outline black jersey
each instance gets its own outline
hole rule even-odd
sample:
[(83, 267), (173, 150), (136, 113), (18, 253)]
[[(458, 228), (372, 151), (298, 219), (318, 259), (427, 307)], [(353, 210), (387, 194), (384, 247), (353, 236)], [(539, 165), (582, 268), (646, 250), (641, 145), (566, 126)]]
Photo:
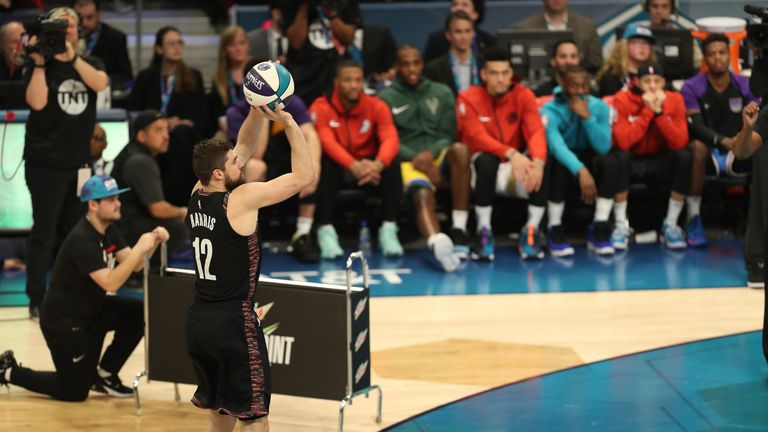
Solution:
[(260, 270), (260, 246), (256, 233), (249, 236), (242, 236), (234, 231), (228, 221), (226, 210), (229, 196), (229, 192), (206, 192), (202, 189), (198, 189), (191, 196), (188, 207), (188, 214), (185, 220), (194, 249), (197, 279), (196, 286), (196, 301), (210, 302), (245, 301), (252, 304), (256, 284)]

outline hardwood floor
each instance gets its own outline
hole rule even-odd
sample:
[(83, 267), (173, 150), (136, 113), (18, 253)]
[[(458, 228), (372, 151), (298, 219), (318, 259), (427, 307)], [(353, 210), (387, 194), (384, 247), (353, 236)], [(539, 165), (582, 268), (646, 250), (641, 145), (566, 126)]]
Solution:
[[(763, 291), (744, 288), (604, 292), (422, 297), (371, 298), (371, 330), (373, 382), (382, 386), (384, 393), (384, 425), (389, 425), (430, 408), (491, 387), (586, 362), (592, 362), (634, 352), (700, 339), (759, 329), (762, 323)], [(135, 416), (133, 400), (118, 400), (95, 395), (82, 404), (57, 402), (14, 386), (8, 391), (0, 388), (0, 430), (89, 431), (174, 431), (205, 430), (207, 414), (193, 407), (188, 401), (194, 389), (190, 386), (181, 386), (181, 403), (175, 403), (172, 383), (142, 381), (143, 415)], [(337, 428), (338, 402), (275, 395), (272, 402), (271, 431), (332, 431)], [(0, 350), (13, 349), (23, 365), (39, 369), (52, 369), (52, 364), (39, 327), (26, 318), (26, 308), (0, 308)], [(345, 429), (351, 431), (369, 431), (381, 428), (373, 422), (376, 400), (358, 398), (347, 410)], [(121, 376), (127, 384), (143, 366), (143, 350), (140, 346), (123, 369)]]

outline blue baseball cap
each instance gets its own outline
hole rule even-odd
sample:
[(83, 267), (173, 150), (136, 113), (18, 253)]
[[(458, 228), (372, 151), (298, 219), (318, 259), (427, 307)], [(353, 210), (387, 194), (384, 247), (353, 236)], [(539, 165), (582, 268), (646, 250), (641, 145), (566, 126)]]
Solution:
[(641, 38), (646, 40), (652, 44), (656, 44), (656, 39), (652, 32), (650, 28), (634, 24), (627, 27), (623, 35), (623, 39), (628, 40), (632, 38)]
[(106, 175), (97, 175), (88, 179), (81, 190), (80, 199), (82, 202), (86, 202), (90, 200), (96, 200), (109, 197), (123, 193), (130, 190), (130, 188), (119, 189), (116, 181), (113, 177)]

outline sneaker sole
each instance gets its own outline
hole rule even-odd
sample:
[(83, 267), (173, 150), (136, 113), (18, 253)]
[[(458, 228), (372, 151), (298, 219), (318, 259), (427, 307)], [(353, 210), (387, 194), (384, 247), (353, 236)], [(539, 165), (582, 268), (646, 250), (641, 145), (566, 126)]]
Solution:
[(747, 283), (747, 287), (755, 289), (763, 289), (766, 287), (765, 286), (764, 282), (760, 282), (748, 281)]
[(132, 393), (120, 393), (110, 388), (106, 387), (105, 386), (106, 393), (108, 396), (116, 398), (130, 398), (134, 396), (134, 394)]
[(628, 245), (626, 244), (614, 243), (616, 244), (612, 243), (612, 247), (616, 250), (620, 250), (624, 251), (628, 250)]
[(554, 257), (559, 258), (571, 256), (575, 255), (575, 251), (572, 247), (570, 248), (559, 250), (549, 248), (550, 254)]
[(615, 249), (611, 246), (600, 247), (596, 246), (591, 243), (587, 242), (587, 250), (601, 256), (613, 255), (615, 253)]

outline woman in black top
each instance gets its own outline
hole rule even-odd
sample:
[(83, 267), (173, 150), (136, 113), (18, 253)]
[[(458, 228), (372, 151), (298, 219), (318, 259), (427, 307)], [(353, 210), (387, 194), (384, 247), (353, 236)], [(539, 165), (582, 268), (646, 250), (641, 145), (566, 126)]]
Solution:
[(157, 31), (154, 48), (155, 54), (149, 67), (138, 73), (130, 100), (130, 109), (139, 111), (150, 109), (160, 111), (168, 120), (171, 133), (169, 151), (158, 159), (163, 177), (163, 186), (167, 200), (174, 205), (181, 206), (186, 205), (189, 197), (189, 191), (196, 181), (191, 165), (191, 154), (193, 145), (212, 133), (201, 72), (186, 65), (183, 59), (183, 42), (181, 32), (174, 27), (166, 26)]
[[(25, 99), (31, 110), (26, 126), (24, 158), (26, 182), (31, 195), (34, 223), (31, 231), (27, 275), (27, 293), (30, 299), (30, 316), (37, 319), (45, 288), (50, 255), (58, 233), (66, 234), (84, 212), (84, 208), (78, 200), (76, 194), (78, 169), (90, 167), (90, 141), (96, 119), (96, 93), (107, 88), (108, 78), (99, 59), (78, 55), (78, 46), (83, 47), (78, 34), (79, 17), (73, 9), (62, 7), (50, 11), (49, 18), (67, 20), (69, 25), (66, 31), (66, 52), (45, 59), (40, 53), (31, 53), (29, 57), (32, 62), (25, 75), (26, 88)], [(30, 43), (36, 44), (36, 38), (32, 37)]]

